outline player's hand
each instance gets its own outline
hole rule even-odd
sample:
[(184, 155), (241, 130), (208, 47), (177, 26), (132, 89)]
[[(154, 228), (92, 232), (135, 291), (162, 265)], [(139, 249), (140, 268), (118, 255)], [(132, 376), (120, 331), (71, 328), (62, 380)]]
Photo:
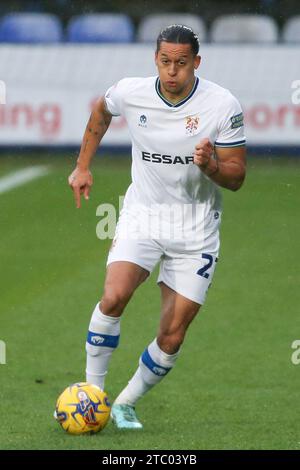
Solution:
[(194, 157), (194, 164), (196, 164), (204, 173), (208, 172), (209, 173), (214, 170), (214, 160), (213, 158), (214, 148), (208, 138), (204, 138), (196, 145), (195, 150), (193, 155)]
[(73, 191), (76, 205), (77, 209), (81, 207), (81, 196), (82, 194), (87, 201), (89, 198), (90, 189), (93, 183), (92, 173), (88, 170), (81, 170), (80, 168), (76, 167), (69, 177), (68, 180), (69, 185)]

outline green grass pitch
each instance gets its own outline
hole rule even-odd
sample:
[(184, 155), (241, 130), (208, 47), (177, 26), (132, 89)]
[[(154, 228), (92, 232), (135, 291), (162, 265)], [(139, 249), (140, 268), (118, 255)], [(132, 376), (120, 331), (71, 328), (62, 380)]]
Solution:
[[(97, 157), (93, 167), (94, 183), (90, 201), (83, 201), (82, 210), (76, 210), (66, 180), (75, 160), (73, 155), (56, 156), (0, 156), (0, 177), (31, 164), (49, 164), (50, 174), (0, 195), (1, 233), (0, 243), (1, 279), (0, 339), (6, 342), (7, 363), (0, 365), (1, 401), (0, 449), (300, 449), (299, 408), (300, 367), (291, 363), (292, 342), (300, 337), (300, 276), (299, 272), (300, 226), (299, 208), (300, 196), (300, 161), (281, 158), (263, 159), (249, 157), (248, 176), (244, 186), (237, 194), (224, 190), (224, 206), (220, 260), (206, 304), (190, 328), (180, 357), (173, 371), (137, 405), (138, 415), (145, 425), (142, 432), (120, 432), (110, 422), (103, 432), (93, 436), (70, 436), (64, 433), (52, 417), (57, 396), (71, 383), (84, 380), (85, 358), (84, 344), (91, 313), (102, 291), (107, 253), (111, 241), (100, 241), (96, 236), (96, 207), (103, 202), (118, 204), (118, 197), (124, 193), (130, 180), (129, 159)], [(123, 318), (120, 346), (114, 354), (106, 383), (107, 394), (113, 400), (136, 369), (139, 355), (155, 336), (160, 314), (160, 297), (155, 274), (138, 290), (128, 306)]]

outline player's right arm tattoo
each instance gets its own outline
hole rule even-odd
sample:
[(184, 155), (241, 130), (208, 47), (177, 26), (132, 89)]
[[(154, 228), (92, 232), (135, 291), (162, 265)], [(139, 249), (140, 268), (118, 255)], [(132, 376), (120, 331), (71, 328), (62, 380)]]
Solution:
[(94, 109), (89, 119), (86, 129), (89, 134), (96, 136), (100, 136), (100, 140), (107, 130), (110, 124), (112, 117), (112, 115), (106, 110), (104, 100), (102, 100), (97, 108)]
[(100, 98), (94, 107), (86, 127), (79, 156), (77, 161), (78, 165), (84, 168), (88, 167), (92, 158), (98, 147), (100, 142), (108, 128), (111, 122), (112, 116), (106, 108), (104, 98)]

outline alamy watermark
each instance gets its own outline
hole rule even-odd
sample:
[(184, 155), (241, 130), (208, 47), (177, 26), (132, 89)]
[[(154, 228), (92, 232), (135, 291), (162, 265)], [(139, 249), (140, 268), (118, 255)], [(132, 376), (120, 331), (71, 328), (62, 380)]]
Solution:
[(4, 81), (0, 80), (0, 104), (6, 104), (6, 85)]
[(0, 340), (0, 365), (5, 365), (6, 363), (6, 343), (4, 341)]
[(299, 105), (300, 103), (300, 80), (294, 80), (291, 85), (291, 87), (294, 91), (292, 93), (291, 99), (293, 104), (295, 105)]
[(188, 204), (152, 204), (146, 207), (142, 204), (132, 204), (123, 206), (123, 195), (119, 199), (119, 209), (120, 217), (117, 224), (118, 216), (117, 211), (113, 204), (105, 203), (99, 205), (95, 214), (101, 218), (96, 227), (96, 234), (99, 239), (103, 240), (108, 239), (112, 240), (115, 236), (121, 239), (140, 239), (189, 240), (198, 239), (204, 236), (204, 226), (209, 227), (213, 230), (217, 227), (221, 213), (217, 210), (207, 211), (205, 204), (198, 203)]
[(292, 354), (291, 358), (291, 362), (295, 365), (296, 365), (300, 364), (300, 340), (294, 340), (291, 346), (291, 348), (295, 350)]

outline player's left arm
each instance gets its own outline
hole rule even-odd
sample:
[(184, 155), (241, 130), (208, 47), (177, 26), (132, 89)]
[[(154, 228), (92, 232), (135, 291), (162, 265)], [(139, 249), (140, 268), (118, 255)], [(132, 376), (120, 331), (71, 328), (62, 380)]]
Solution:
[(244, 181), (246, 173), (246, 149), (245, 145), (234, 147), (213, 147), (208, 138), (204, 139), (196, 146), (194, 154), (194, 162), (201, 170), (205, 174), (213, 181), (220, 186), (236, 192), (241, 187)]
[(216, 129), (215, 138), (213, 144), (206, 138), (202, 139), (196, 146), (194, 154), (194, 161), (207, 176), (218, 185), (233, 191), (238, 190), (242, 185), (245, 178), (246, 170), (246, 152), (244, 131), (243, 112), (238, 100), (229, 92), (223, 92), (219, 102), (216, 117)]
[(205, 174), (217, 184), (222, 187), (236, 192), (243, 184), (246, 174), (246, 146), (242, 145), (238, 147), (214, 147), (208, 139), (204, 139), (195, 147), (194, 161)]
[(246, 173), (246, 147), (244, 144), (243, 146), (227, 148), (215, 147), (215, 159), (218, 171), (211, 175), (211, 178), (214, 182), (223, 187), (229, 189), (233, 191), (237, 191), (242, 185), (245, 179)]

